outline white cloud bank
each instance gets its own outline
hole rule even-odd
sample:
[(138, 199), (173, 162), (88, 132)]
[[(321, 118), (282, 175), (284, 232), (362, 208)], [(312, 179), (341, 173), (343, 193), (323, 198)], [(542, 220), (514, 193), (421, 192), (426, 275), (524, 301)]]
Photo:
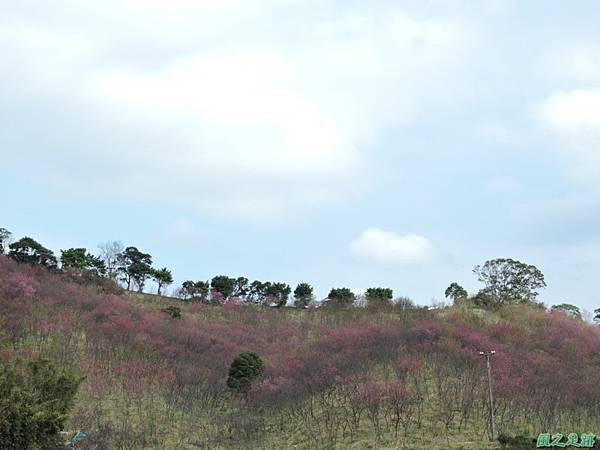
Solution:
[[(266, 221), (305, 208), (347, 200), (363, 190), (368, 181), (370, 163), (366, 148), (385, 127), (414, 120), (420, 115), (455, 107), (454, 97), (463, 81), (452, 73), (460, 70), (469, 41), (463, 26), (449, 18), (409, 13), (383, 4), (365, 11), (355, 7), (335, 5), (319, 8), (296, 2), (279, 2), (105, 1), (88, 5), (70, 0), (59, 0), (32, 13), (28, 3), (8, 5), (0, 18), (0, 72), (4, 73), (0, 93), (0, 112), (17, 117), (12, 124), (0, 125), (0, 145), (15, 163), (38, 161), (38, 174), (68, 181), (73, 191), (92, 191), (129, 200), (146, 197), (216, 213)], [(438, 73), (443, 67), (445, 83), (440, 83)], [(19, 109), (9, 113), (11, 103)]]
[(398, 266), (419, 264), (430, 260), (433, 255), (433, 244), (425, 237), (415, 234), (401, 235), (391, 231), (387, 231), (376, 228), (369, 228), (350, 244), (350, 251), (354, 258), (360, 261), (371, 263), (384, 266)]

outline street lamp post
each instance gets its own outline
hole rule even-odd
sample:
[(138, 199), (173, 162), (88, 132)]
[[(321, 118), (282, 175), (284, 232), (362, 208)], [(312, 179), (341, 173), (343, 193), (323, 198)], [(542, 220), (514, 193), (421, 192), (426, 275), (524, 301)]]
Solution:
[(488, 380), (489, 394), (490, 416), (491, 440), (494, 441), (495, 439), (495, 431), (494, 408), (494, 404), (492, 388), (491, 370), (491, 366), (490, 357), (496, 352), (493, 350), (489, 351), (480, 351), (479, 354), (486, 357), (487, 374)]

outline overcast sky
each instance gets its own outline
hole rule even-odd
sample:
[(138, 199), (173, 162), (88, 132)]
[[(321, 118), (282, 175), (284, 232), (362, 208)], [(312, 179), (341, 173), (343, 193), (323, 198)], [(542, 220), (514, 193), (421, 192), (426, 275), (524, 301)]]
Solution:
[(539, 298), (548, 304), (570, 302), (590, 310), (600, 307), (597, 281), (600, 271), (600, 47), (599, 7), (596, 1), (362, 1), (106, 0), (0, 1), (0, 134), (2, 210), (0, 224), (19, 236), (30, 235), (54, 250), (83, 245), (96, 252), (98, 243), (117, 239), (151, 253), (157, 266), (171, 267), (178, 282), (224, 274), (264, 280), (313, 283), (320, 298), (332, 287), (388, 286), (421, 304), (442, 300), (445, 288), (455, 280), (474, 293), (480, 287), (471, 269), (489, 258), (509, 257), (538, 266), (545, 274), (548, 287)]

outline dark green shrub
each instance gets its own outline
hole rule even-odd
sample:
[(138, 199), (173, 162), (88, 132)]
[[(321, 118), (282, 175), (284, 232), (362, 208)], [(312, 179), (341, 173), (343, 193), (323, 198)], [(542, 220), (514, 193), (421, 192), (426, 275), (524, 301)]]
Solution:
[(521, 435), (511, 436), (503, 433), (498, 436), (497, 440), (504, 449), (517, 450), (527, 450), (535, 448), (536, 440), (535, 438), (529, 438), (525, 436)]
[(227, 386), (234, 391), (238, 393), (247, 393), (250, 389), (252, 382), (264, 372), (264, 364), (261, 358), (254, 352), (242, 352), (233, 361), (229, 371), (227, 382)]
[(181, 310), (179, 307), (173, 306), (167, 306), (169, 307), (162, 308), (161, 311), (166, 313), (170, 315), (173, 318), (180, 318), (181, 316)]
[(0, 425), (0, 440), (2, 448), (29, 449), (51, 449), (60, 443), (58, 432), (62, 429), (72, 407), (75, 394), (83, 378), (70, 371), (57, 369), (49, 360), (39, 359), (28, 363), (24, 363), (18, 360), (0, 363)]

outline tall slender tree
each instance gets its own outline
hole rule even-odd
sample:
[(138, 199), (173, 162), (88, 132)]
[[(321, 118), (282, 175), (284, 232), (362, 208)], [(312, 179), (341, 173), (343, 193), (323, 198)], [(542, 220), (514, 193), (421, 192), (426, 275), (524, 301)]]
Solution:
[(167, 286), (173, 283), (173, 277), (171, 271), (164, 267), (153, 271), (152, 276), (158, 285), (158, 289), (157, 294), (161, 296), (161, 291), (164, 286)]
[(119, 272), (121, 273), (122, 279), (126, 284), (128, 290), (131, 290), (132, 284), (133, 282), (137, 286), (138, 292), (142, 292), (146, 281), (153, 274), (152, 263), (152, 259), (151, 255), (140, 251), (135, 247), (129, 245), (119, 256)]
[(115, 278), (118, 272), (118, 268), (121, 255), (124, 249), (123, 244), (118, 241), (108, 241), (98, 246), (100, 250), (100, 257), (104, 262), (106, 268), (107, 276), (110, 278)]
[(10, 231), (5, 228), (0, 228), (0, 254), (2, 254), (6, 253), (12, 234)]
[(306, 307), (313, 299), (313, 288), (310, 284), (306, 283), (299, 283), (294, 290), (294, 305), (301, 308)]

